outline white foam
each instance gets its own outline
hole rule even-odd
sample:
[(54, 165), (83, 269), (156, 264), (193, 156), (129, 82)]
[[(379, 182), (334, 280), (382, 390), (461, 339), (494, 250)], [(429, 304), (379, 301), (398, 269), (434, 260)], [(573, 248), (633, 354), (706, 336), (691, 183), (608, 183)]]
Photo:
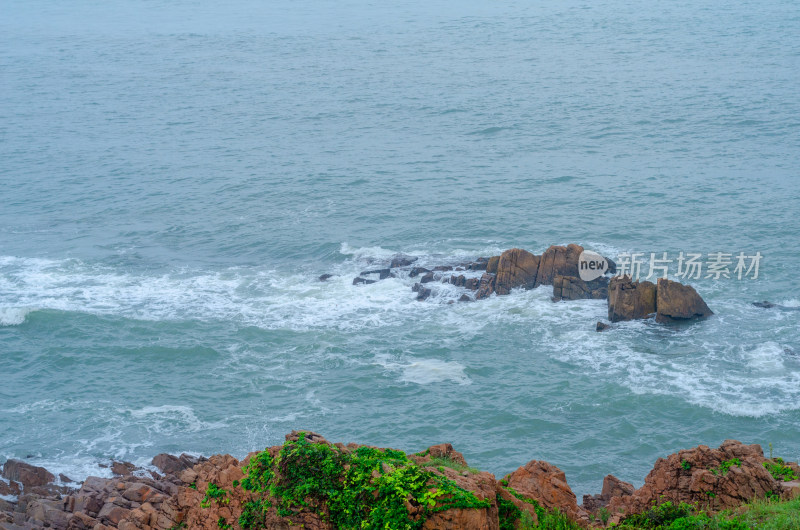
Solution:
[(35, 308), (23, 307), (0, 307), (0, 326), (13, 326), (22, 324), (28, 314), (35, 310)]
[(465, 366), (457, 362), (437, 359), (417, 359), (405, 362), (394, 360), (385, 355), (377, 355), (374, 362), (391, 372), (399, 372), (398, 381), (424, 385), (449, 381), (461, 384), (470, 384), (470, 380), (464, 372)]
[(143, 425), (146, 430), (161, 434), (177, 432), (197, 432), (212, 429), (221, 429), (226, 427), (226, 423), (218, 422), (205, 422), (198, 419), (192, 407), (179, 405), (163, 405), (161, 406), (147, 406), (140, 409), (128, 409), (121, 411), (138, 420), (144, 420)]

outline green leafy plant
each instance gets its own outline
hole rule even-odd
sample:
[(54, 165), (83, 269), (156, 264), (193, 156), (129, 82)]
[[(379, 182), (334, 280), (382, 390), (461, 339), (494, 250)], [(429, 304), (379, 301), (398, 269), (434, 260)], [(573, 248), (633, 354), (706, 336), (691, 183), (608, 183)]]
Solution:
[(734, 458), (730, 460), (724, 461), (716, 468), (711, 468), (712, 473), (715, 475), (720, 475), (725, 476), (728, 472), (731, 467), (736, 466), (741, 466), (741, 460), (738, 458)]
[(785, 464), (783, 458), (777, 457), (771, 462), (767, 461), (763, 462), (763, 465), (776, 480), (789, 482), (787, 481), (797, 480), (798, 478), (793, 469)]
[(213, 482), (208, 485), (204, 498), (201, 500), (201, 507), (206, 508), (210, 507), (213, 500), (219, 505), (227, 505), (230, 501), (227, 490), (220, 488)]
[(217, 524), (218, 528), (219, 528), (223, 530), (229, 530), (233, 527), (231, 525), (227, 523), (224, 517), (220, 516), (218, 519)]
[(682, 469), (687, 470), (687, 471), (691, 469), (691, 465), (686, 459), (682, 460), (681, 465)]
[(478, 499), (472, 492), (462, 489), (452, 480), (438, 473), (429, 467), (416, 465), (401, 451), (360, 447), (351, 452), (334, 446), (309, 442), (301, 432), (297, 441), (287, 441), (274, 459), (266, 450), (254, 456), (243, 470), (245, 476), (240, 482), (241, 487), (253, 495), (244, 505), (238, 522), (243, 529), (264, 528), (267, 514), (273, 505), (278, 516), (289, 517), (304, 511), (314, 512), (337, 528), (366, 529), (374, 528), (419, 529), (431, 514), (453, 508), (488, 508), (491, 502)]

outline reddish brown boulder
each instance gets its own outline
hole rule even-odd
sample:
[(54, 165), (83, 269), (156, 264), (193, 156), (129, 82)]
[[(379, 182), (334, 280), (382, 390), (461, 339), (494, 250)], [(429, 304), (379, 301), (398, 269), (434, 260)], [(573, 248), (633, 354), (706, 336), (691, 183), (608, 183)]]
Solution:
[(487, 500), (492, 504), (487, 508), (477, 509), (473, 508), (467, 509), (455, 508), (431, 514), (426, 520), (422, 528), (428, 530), (461, 530), (465, 529), (488, 530), (499, 530), (498, 510), (496, 500), (496, 481), (495, 476), (488, 472), (472, 473), (460, 473), (447, 467), (441, 470), (432, 470), (436, 473), (443, 475), (455, 481), (458, 486), (473, 493), (481, 501)]
[(20, 483), (25, 488), (44, 486), (55, 481), (55, 476), (42, 467), (34, 466), (22, 461), (13, 459), (10, 459), (3, 464), (2, 476), (8, 479)]
[(707, 317), (714, 314), (693, 287), (663, 278), (659, 278), (657, 282), (656, 309), (656, 322), (667, 323)]
[(164, 453), (157, 455), (152, 459), (151, 464), (160, 470), (163, 474), (168, 475), (177, 474), (184, 470), (192, 467), (205, 459), (191, 456), (184, 453), (178, 456), (177, 456)]
[(499, 295), (508, 294), (512, 288), (521, 287), (528, 289), (533, 288), (535, 285), (539, 268), (540, 257), (522, 249), (514, 248), (501, 253), (496, 268), (497, 272), (494, 289)]
[(501, 256), (494, 256), (489, 258), (487, 263), (486, 270), (487, 273), (492, 273), (497, 274), (498, 264)]
[(582, 505), (585, 510), (589, 512), (595, 512), (601, 508), (607, 506), (613, 497), (624, 497), (632, 494), (635, 490), (634, 485), (621, 480), (613, 475), (607, 475), (604, 479), (602, 489), (600, 495), (584, 495)]
[(546, 250), (541, 257), (539, 265), (538, 272), (534, 287), (541, 285), (552, 285), (557, 275), (563, 276), (579, 277), (579, 272), (578, 263), (580, 255), (584, 250), (581, 245), (571, 244), (566, 247), (553, 245)]
[(612, 498), (608, 509), (615, 514), (620, 513), (629, 514), (642, 512), (654, 504), (668, 501), (694, 503), (711, 512), (734, 507), (754, 499), (764, 498), (768, 492), (777, 493), (782, 491), (781, 485), (762, 465), (765, 460), (760, 445), (746, 445), (734, 440), (727, 440), (716, 450), (703, 445), (658, 459), (653, 469), (645, 479), (645, 484), (631, 494)]
[(629, 276), (618, 276), (611, 278), (608, 287), (608, 317), (612, 322), (616, 322), (635, 319), (643, 319), (656, 312), (656, 285), (650, 282), (633, 282)]
[(548, 462), (533, 460), (505, 477), (508, 486), (524, 497), (535, 500), (544, 508), (550, 510), (557, 509), (575, 521), (588, 521), (588, 514), (578, 506), (576, 497), (568, 485), (563, 471)]

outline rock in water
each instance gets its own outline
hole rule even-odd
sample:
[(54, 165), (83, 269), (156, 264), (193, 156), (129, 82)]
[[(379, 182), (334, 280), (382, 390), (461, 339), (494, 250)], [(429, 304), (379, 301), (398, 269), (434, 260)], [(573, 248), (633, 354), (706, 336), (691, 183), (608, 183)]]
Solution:
[(390, 263), (390, 268), (395, 268), (408, 266), (415, 262), (419, 258), (415, 257), (401, 254), (393, 257)]
[(432, 291), (428, 288), (422, 287), (420, 287), (416, 300), (421, 301), (425, 300), (430, 297)]
[(579, 268), (578, 263), (580, 255), (584, 250), (581, 246), (575, 244), (571, 244), (566, 247), (553, 245), (546, 250), (541, 257), (539, 268), (534, 287), (541, 285), (552, 285), (555, 277), (559, 275), (564, 276), (579, 277)]
[(603, 331), (609, 328), (610, 328), (610, 326), (600, 321), (598, 321), (596, 325), (596, 331), (599, 332)]
[(490, 257), (487, 263), (486, 272), (491, 273), (497, 273), (497, 269), (500, 257), (501, 256), (492, 256), (494, 257)]
[(659, 278), (657, 283), (656, 306), (656, 321), (660, 323), (667, 323), (698, 318), (704, 318), (714, 314), (693, 287), (663, 278)]
[(554, 280), (553, 285), (553, 301), (566, 300), (591, 299), (605, 299), (608, 295), (608, 279), (602, 276), (591, 281), (587, 282), (577, 277), (572, 277), (557, 275)]
[(499, 258), (496, 266), (497, 273), (494, 288), (497, 293), (501, 295), (509, 293), (511, 289), (518, 287), (529, 289), (534, 287), (536, 282), (540, 261), (540, 257), (522, 249), (514, 248), (503, 252)]
[[(494, 291), (495, 283), (496, 279), (494, 275), (488, 273), (484, 273), (481, 277), (478, 286), (478, 291), (475, 298), (477, 300), (489, 297)], [(475, 278), (470, 280), (476, 280)]]
[(633, 282), (629, 276), (617, 276), (610, 280), (608, 288), (608, 317), (611, 322), (615, 322), (646, 318), (656, 312), (656, 285), (651, 282)]
[(322, 274), (322, 275), (318, 277), (318, 280), (322, 282), (326, 281), (332, 277), (333, 277), (333, 274), (327, 273), (326, 274)]
[(352, 285), (366, 284), (371, 284), (376, 283), (376, 280), (372, 280), (359, 277), (357, 277), (353, 279)]

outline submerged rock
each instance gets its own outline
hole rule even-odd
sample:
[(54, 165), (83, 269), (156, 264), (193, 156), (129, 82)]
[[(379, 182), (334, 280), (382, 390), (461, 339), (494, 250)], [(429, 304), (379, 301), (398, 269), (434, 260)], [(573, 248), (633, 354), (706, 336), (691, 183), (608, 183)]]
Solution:
[(566, 300), (591, 299), (606, 299), (608, 295), (608, 279), (602, 276), (591, 281), (587, 282), (578, 277), (572, 277), (557, 275), (554, 280), (553, 285), (553, 295), (552, 299), (555, 301)]
[(334, 274), (327, 273), (325, 274), (323, 274), (318, 277), (318, 280), (322, 282), (326, 281), (334, 276), (332, 275)]
[(596, 331), (599, 332), (603, 331), (610, 328), (610, 326), (600, 321), (599, 320), (596, 324)]
[(372, 284), (377, 282), (376, 280), (366, 279), (361, 277), (357, 277), (353, 279), (352, 285), (367, 284)]

